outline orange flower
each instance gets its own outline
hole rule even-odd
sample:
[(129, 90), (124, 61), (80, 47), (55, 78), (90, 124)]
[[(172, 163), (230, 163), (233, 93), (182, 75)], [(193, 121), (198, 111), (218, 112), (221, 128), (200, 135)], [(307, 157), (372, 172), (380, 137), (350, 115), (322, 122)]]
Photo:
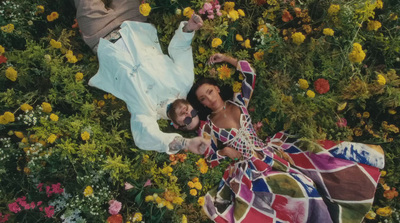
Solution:
[(291, 21), (292, 19), (293, 21), (293, 17), (288, 10), (284, 9), (286, 10), (283, 10), (282, 17), (282, 21), (287, 22)]
[(217, 69), (217, 70), (219, 74), (219, 78), (223, 80), (230, 78), (231, 74), (231, 70), (228, 68), (226, 64), (224, 65), (223, 65)]

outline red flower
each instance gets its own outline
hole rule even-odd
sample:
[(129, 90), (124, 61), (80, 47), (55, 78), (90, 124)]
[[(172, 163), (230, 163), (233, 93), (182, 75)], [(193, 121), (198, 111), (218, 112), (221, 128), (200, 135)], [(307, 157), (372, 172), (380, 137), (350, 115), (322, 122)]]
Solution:
[(1, 55), (0, 56), (0, 64), (5, 63), (7, 62), (7, 58), (5, 56)]
[(324, 94), (328, 92), (330, 88), (329, 81), (325, 79), (321, 78), (317, 79), (314, 83), (314, 87), (315, 91), (319, 93), (320, 94)]
[(122, 215), (118, 214), (116, 215), (111, 215), (109, 218), (108, 216), (107, 223), (121, 223), (123, 222), (123, 218)]

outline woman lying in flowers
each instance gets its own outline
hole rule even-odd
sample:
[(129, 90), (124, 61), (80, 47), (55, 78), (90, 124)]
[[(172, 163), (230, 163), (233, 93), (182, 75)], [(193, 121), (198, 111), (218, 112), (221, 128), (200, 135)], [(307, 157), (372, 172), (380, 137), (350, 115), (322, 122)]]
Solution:
[[(361, 222), (365, 215), (371, 207), (380, 173), (379, 168), (384, 168), (384, 157), (380, 146), (367, 145), (359, 143), (345, 142), (336, 143), (326, 140), (310, 145), (284, 132), (280, 132), (265, 141), (258, 138), (252, 124), (247, 108), (250, 99), (253, 92), (256, 76), (255, 72), (247, 61), (239, 61), (231, 57), (220, 54), (216, 54), (210, 57), (209, 63), (228, 62), (237, 68), (244, 77), (241, 92), (235, 95), (234, 100), (223, 100), (220, 95), (220, 88), (211, 79), (201, 79), (192, 88), (191, 92), (202, 105), (210, 108), (212, 112), (208, 116), (205, 123), (201, 128), (202, 137), (211, 138), (212, 143), (205, 153), (206, 158), (211, 166), (217, 166), (223, 158), (231, 157), (234, 161), (227, 168), (218, 186), (206, 194), (205, 199), (204, 209), (208, 216), (216, 222), (318, 222)], [(224, 148), (220, 150), (218, 143), (223, 144)]]

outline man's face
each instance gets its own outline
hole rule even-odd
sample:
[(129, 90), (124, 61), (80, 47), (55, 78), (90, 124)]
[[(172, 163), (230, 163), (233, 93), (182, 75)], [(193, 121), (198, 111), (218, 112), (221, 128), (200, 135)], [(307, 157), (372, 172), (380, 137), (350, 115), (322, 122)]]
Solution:
[(176, 124), (178, 125), (184, 130), (195, 130), (195, 129), (198, 125), (199, 121), (200, 121), (196, 111), (195, 111), (191, 105), (182, 103), (175, 109), (176, 115), (177, 113)]

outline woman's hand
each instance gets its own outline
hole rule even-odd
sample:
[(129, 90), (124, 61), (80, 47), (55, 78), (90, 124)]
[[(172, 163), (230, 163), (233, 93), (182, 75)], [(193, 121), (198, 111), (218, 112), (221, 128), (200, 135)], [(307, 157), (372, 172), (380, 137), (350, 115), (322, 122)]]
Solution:
[(219, 154), (223, 156), (227, 156), (232, 159), (235, 160), (237, 160), (241, 158), (242, 156), (242, 154), (233, 148), (231, 147), (224, 147), (223, 149), (219, 151)]
[(238, 60), (235, 58), (228, 56), (224, 55), (224, 54), (217, 53), (213, 55), (209, 58), (208, 65), (211, 65), (215, 63), (225, 62), (229, 63), (235, 67), (237, 67)]
[(222, 54), (218, 53), (217, 53), (213, 55), (209, 58), (208, 64), (211, 65), (215, 63), (217, 63), (224, 62), (226, 58), (226, 56)]

